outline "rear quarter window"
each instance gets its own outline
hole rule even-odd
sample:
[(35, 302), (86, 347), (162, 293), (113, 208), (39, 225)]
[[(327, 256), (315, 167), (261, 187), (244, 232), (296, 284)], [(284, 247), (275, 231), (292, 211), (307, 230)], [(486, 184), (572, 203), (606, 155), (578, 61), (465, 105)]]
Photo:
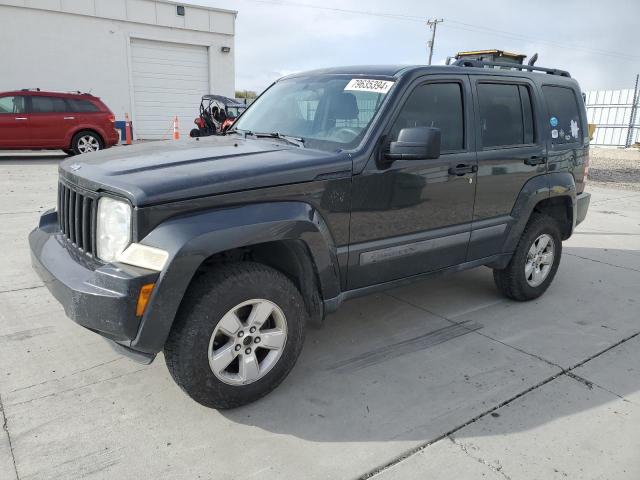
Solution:
[(561, 145), (582, 142), (583, 138), (583, 130), (577, 96), (574, 90), (566, 87), (545, 85), (542, 88), (549, 114), (548, 125), (550, 132), (551, 143), (554, 145)]
[(82, 99), (66, 99), (70, 106), (71, 111), (81, 113), (96, 112), (100, 111), (98, 107), (90, 101)]

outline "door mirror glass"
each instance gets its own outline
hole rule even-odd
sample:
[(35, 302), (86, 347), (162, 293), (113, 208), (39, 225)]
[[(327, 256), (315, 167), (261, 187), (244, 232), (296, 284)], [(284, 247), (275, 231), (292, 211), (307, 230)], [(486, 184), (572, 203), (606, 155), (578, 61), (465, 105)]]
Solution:
[(432, 127), (411, 127), (400, 130), (397, 140), (390, 143), (389, 153), (384, 154), (388, 160), (413, 160), (436, 159), (440, 157), (441, 145), (441, 129)]

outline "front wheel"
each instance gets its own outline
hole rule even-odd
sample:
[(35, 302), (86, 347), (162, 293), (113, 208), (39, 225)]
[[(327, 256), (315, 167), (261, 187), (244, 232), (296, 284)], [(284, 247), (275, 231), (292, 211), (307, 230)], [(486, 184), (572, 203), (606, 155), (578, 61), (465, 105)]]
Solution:
[(558, 268), (562, 251), (562, 240), (556, 220), (546, 215), (536, 214), (529, 222), (522, 235), (515, 252), (506, 268), (493, 271), (495, 284), (502, 293), (509, 298), (520, 301), (532, 300), (542, 295), (550, 285)]
[(204, 274), (193, 282), (186, 295), (164, 350), (167, 366), (176, 383), (193, 399), (205, 406), (220, 409), (237, 407), (257, 400), (278, 386), (293, 368), (303, 346), (307, 315), (300, 292), (285, 275), (265, 265), (249, 262), (219, 265), (210, 273)]

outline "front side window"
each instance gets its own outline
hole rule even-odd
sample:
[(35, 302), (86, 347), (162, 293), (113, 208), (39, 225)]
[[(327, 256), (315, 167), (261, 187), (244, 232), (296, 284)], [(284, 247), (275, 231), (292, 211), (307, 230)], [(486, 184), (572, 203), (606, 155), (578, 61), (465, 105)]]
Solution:
[(393, 85), (392, 80), (378, 80), (356, 79), (346, 76), (321, 75), (317, 76), (292, 78), (279, 81), (258, 98), (234, 125), (234, 130), (259, 134), (275, 133), (303, 138), (305, 146), (325, 150), (350, 149), (356, 147), (364, 136), (388, 92)]
[(32, 96), (31, 99), (31, 108), (33, 113), (49, 113), (64, 112), (68, 111), (67, 105), (64, 99), (58, 97), (38, 96)]
[(534, 125), (531, 98), (528, 88), (522, 85), (482, 83), (477, 85), (482, 143), (483, 148), (495, 148), (531, 144), (534, 140)]
[(582, 141), (583, 135), (580, 114), (576, 96), (573, 90), (569, 88), (556, 86), (542, 86), (549, 114), (549, 126), (551, 133), (550, 135), (552, 144), (557, 145), (568, 144)]
[(433, 127), (441, 129), (441, 148), (442, 152), (464, 150), (464, 117), (461, 85), (457, 83), (435, 83), (418, 86), (410, 95), (402, 109), (391, 130), (389, 137), (391, 141), (396, 140), (401, 129), (412, 127)]
[(5, 97), (0, 97), (0, 114), (25, 114), (25, 96), (7, 96)]

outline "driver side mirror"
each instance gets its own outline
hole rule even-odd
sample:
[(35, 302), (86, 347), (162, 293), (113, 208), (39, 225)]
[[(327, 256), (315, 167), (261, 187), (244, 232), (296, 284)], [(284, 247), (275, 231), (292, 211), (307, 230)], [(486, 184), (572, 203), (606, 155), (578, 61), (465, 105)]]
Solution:
[(436, 159), (440, 157), (441, 143), (441, 129), (432, 127), (412, 127), (402, 129), (399, 133), (396, 141), (390, 143), (390, 150), (384, 155), (389, 161), (399, 160), (413, 160)]

